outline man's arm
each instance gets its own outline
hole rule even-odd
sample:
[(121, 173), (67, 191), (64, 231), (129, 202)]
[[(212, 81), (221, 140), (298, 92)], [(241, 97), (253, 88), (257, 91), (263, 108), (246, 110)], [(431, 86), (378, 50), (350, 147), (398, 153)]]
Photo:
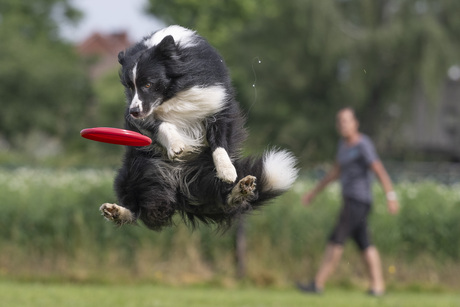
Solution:
[(332, 168), (325, 176), (315, 187), (315, 188), (308, 193), (305, 194), (302, 199), (302, 203), (305, 205), (309, 205), (319, 192), (320, 192), (330, 183), (334, 181), (339, 178), (340, 172), (340, 168), (338, 164), (339, 163), (335, 163)]
[(399, 206), (396, 195), (394, 191), (392, 183), (390, 178), (383, 165), (380, 160), (376, 160), (371, 164), (371, 168), (374, 172), (379, 180), (385, 192), (387, 203), (388, 209), (391, 214), (398, 214)]

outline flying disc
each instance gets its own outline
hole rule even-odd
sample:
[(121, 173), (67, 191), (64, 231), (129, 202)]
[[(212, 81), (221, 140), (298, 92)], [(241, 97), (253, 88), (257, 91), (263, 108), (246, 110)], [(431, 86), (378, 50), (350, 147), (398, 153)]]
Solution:
[(152, 142), (150, 138), (146, 136), (134, 131), (116, 128), (102, 127), (98, 127), (94, 128), (89, 128), (81, 130), (80, 135), (85, 138), (96, 141), (113, 144), (131, 146), (146, 146), (151, 144)]

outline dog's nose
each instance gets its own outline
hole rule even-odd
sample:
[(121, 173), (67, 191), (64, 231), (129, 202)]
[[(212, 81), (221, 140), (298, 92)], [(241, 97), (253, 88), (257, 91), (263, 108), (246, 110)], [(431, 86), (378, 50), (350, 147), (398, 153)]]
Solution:
[(134, 108), (130, 108), (129, 111), (130, 115), (134, 117), (135, 118), (139, 117), (140, 113), (140, 111), (139, 107), (132, 107)]

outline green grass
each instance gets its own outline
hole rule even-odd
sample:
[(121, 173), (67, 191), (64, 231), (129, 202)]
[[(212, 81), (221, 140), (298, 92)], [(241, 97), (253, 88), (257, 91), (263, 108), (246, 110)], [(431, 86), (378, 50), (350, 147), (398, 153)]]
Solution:
[(171, 306), (178, 307), (185, 306), (189, 307), (198, 306), (202, 307), (211, 306), (225, 307), (230, 306), (259, 306), (278, 306), (283, 307), (308, 306), (312, 307), (319, 306), (352, 306), (356, 307), (363, 306), (409, 306), (428, 307), (460, 306), (460, 294), (446, 293), (398, 292), (388, 294), (381, 298), (370, 297), (356, 290), (350, 291), (333, 289), (320, 296), (305, 295), (292, 288), (288, 289), (235, 288), (231, 289), (207, 287), (172, 287), (144, 284), (140, 285), (56, 284), (27, 283), (3, 281), (0, 285), (0, 294), (2, 306), (14, 307), (19, 306), (24, 307), (31, 306), (36, 307), (47, 306), (83, 306), (87, 307), (94, 306), (102, 307), (107, 306), (133, 306), (137, 307), (148, 306)]

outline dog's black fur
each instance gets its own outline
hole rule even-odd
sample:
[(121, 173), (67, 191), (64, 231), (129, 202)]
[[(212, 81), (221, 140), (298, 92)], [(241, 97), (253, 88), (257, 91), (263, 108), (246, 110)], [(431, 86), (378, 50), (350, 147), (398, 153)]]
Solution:
[[(242, 158), (240, 152), (242, 142), (246, 139), (245, 120), (238, 106), (227, 69), (221, 56), (206, 40), (190, 30), (175, 25), (157, 32), (118, 55), (121, 66), (120, 79), (125, 88), (127, 103), (125, 128), (145, 134), (152, 138), (152, 145), (147, 147), (127, 147), (122, 167), (119, 171), (114, 184), (120, 205), (105, 204), (101, 206), (102, 215), (118, 224), (131, 223), (139, 219), (150, 229), (159, 230), (172, 224), (172, 217), (176, 212), (193, 225), (198, 221), (227, 226), (239, 215), (255, 208), (285, 191), (296, 178), (295, 159), (286, 151), (272, 151), (259, 158)], [(280, 162), (286, 175), (280, 177), (288, 181), (280, 185), (268, 168)]]

